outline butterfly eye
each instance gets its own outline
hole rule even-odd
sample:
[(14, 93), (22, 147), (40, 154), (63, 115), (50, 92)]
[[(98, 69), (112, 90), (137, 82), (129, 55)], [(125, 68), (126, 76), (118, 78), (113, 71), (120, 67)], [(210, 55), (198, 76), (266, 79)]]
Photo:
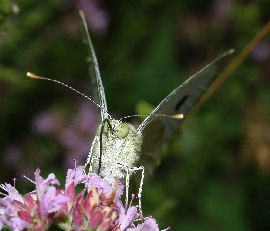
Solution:
[(126, 138), (129, 132), (129, 128), (127, 124), (126, 123), (122, 123), (118, 126), (117, 133), (117, 137), (121, 139), (122, 139)]
[(107, 134), (109, 129), (109, 123), (106, 119), (104, 126), (104, 131), (103, 129), (104, 134)]

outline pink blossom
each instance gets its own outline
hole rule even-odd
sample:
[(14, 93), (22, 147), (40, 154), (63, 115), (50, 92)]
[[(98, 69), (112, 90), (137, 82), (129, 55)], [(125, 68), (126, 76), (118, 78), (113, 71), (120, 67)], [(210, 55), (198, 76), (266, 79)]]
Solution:
[(88, 185), (88, 189), (90, 189), (92, 187), (96, 187), (98, 189), (99, 193), (102, 193), (107, 194), (112, 191), (112, 188), (109, 182), (101, 180), (101, 177), (96, 174), (92, 174), (89, 179)]
[[(115, 231), (155, 231), (159, 230), (155, 219), (151, 218), (143, 219), (141, 214), (138, 212), (136, 207), (131, 205), (126, 209), (120, 199), (123, 192), (123, 186), (116, 178), (113, 186), (108, 182), (96, 174), (92, 174), (88, 177), (85, 173), (83, 165), (73, 169), (69, 169), (66, 176), (65, 189), (60, 189), (56, 187), (60, 185), (54, 174), (50, 173), (46, 179), (40, 176), (40, 170), (38, 169), (34, 172), (36, 190), (23, 196), (14, 187), (9, 184), (1, 185), (1, 187), (5, 192), (4, 197), (0, 199), (0, 231), (3, 226), (18, 231), (24, 230), (29, 231), (33, 230), (38, 231), (49, 230), (53, 223), (63, 230), (92, 230)], [(86, 186), (78, 193), (76, 193), (76, 186), (82, 183)], [(135, 222), (136, 219), (140, 221)]]
[(12, 215), (16, 214), (20, 207), (20, 204), (24, 203), (23, 197), (22, 197), (14, 187), (9, 184), (8, 184), (3, 185), (2, 183), (1, 188), (8, 194), (5, 198), (1, 199), (0, 200), (0, 214), (4, 214), (4, 213)]
[(137, 208), (134, 206), (130, 207), (127, 211), (127, 213), (123, 208), (119, 215), (119, 219), (120, 227), (121, 230), (125, 230), (127, 228), (132, 226), (132, 223), (137, 216)]
[(55, 187), (51, 186), (52, 187), (48, 187), (47, 191), (43, 194), (41, 199), (40, 202), (40, 211), (42, 216), (46, 216), (51, 213), (55, 212), (61, 209), (62, 205), (68, 201), (69, 199), (69, 197), (64, 195), (60, 193), (57, 196), (57, 190)]
[(2, 216), (1, 215), (1, 219), (4, 225), (8, 226), (10, 228), (15, 231), (19, 231), (29, 228), (31, 228), (31, 225), (22, 219), (18, 217), (13, 217), (8, 220), (6, 217)]
[(14, 187), (9, 184), (6, 183), (5, 185), (1, 185), (1, 188), (5, 190), (8, 194), (8, 197), (7, 195), (6, 200), (10, 201), (14, 201), (14, 200), (18, 201), (22, 203), (24, 202), (23, 198)]
[(87, 176), (84, 172), (85, 167), (83, 166), (79, 166), (75, 169), (69, 169), (67, 174), (66, 179), (65, 188), (67, 189), (69, 185), (73, 182), (75, 183), (75, 187), (77, 184), (83, 183), (87, 180)]
[(7, 200), (1, 199), (0, 200), (0, 214), (6, 213), (5, 212), (7, 208), (10, 204)]
[(143, 222), (145, 223), (139, 224), (136, 228), (128, 229), (126, 230), (128, 231), (147, 231), (145, 230), (150, 231), (159, 231), (159, 229), (155, 219), (153, 218), (148, 218)]
[[(109, 193), (112, 191), (112, 187), (108, 181), (104, 180), (101, 179), (101, 177), (94, 173), (93, 175), (92, 173), (89, 179), (88, 186), (88, 190), (92, 187), (94, 186), (95, 187), (98, 189), (99, 193), (103, 193), (107, 195)], [(117, 189), (115, 197), (115, 203), (120, 198), (123, 192), (123, 186), (124, 185), (120, 184)]]
[(34, 174), (35, 175), (36, 191), (38, 198), (41, 198), (47, 189), (49, 185), (53, 185), (54, 184), (58, 185), (60, 184), (58, 180), (56, 178), (54, 174), (52, 173), (48, 175), (47, 179), (44, 180), (40, 175), (40, 169), (37, 169)]

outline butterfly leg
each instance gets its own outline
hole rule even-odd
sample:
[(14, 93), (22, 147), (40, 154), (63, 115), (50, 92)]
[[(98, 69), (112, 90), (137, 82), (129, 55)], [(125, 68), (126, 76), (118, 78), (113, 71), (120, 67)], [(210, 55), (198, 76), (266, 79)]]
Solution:
[(130, 172), (130, 168), (129, 168), (126, 166), (122, 164), (118, 163), (117, 164), (118, 166), (125, 171), (126, 171), (126, 181), (125, 185), (126, 183), (125, 192), (126, 196), (125, 201), (125, 208), (129, 207), (128, 206), (128, 196), (129, 188)]
[(125, 208), (129, 207), (128, 206), (128, 201), (129, 187), (130, 174), (129, 169), (130, 168), (126, 167), (126, 199)]
[(92, 172), (93, 162), (94, 159), (97, 159), (93, 157), (92, 156), (94, 146), (98, 139), (98, 138), (96, 135), (93, 141), (88, 155), (87, 160), (85, 164), (85, 168), (89, 163), (89, 168), (88, 175)]
[(142, 206), (141, 204), (142, 192), (144, 177), (144, 167), (142, 166), (138, 166), (140, 167), (134, 167), (129, 170), (136, 172), (141, 170), (142, 171), (141, 174), (142, 174), (141, 177), (139, 189), (138, 193), (139, 207), (140, 214), (142, 215)]
[(128, 200), (129, 182), (130, 176), (134, 173), (138, 171), (142, 171), (142, 172), (138, 194), (139, 208), (140, 213), (142, 216), (142, 205), (141, 201), (142, 195), (142, 191), (144, 179), (144, 167), (142, 166), (130, 168), (126, 166), (122, 166), (124, 165), (118, 163), (121, 168), (125, 170), (127, 175), (126, 176), (126, 198), (125, 205), (126, 209), (128, 205)]

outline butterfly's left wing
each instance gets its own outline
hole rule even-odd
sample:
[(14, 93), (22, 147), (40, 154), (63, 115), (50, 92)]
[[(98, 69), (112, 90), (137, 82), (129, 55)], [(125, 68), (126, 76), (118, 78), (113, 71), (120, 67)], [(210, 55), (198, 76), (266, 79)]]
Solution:
[(140, 125), (138, 128), (138, 131), (143, 131), (146, 127), (151, 121), (158, 120), (162, 122), (165, 127), (165, 131), (164, 138), (168, 139), (175, 130), (179, 127), (183, 120), (175, 119), (168, 117), (158, 116), (158, 114), (173, 115), (182, 113), (185, 119), (186, 116), (200, 99), (215, 78), (217, 74), (217, 72), (225, 58), (232, 54), (234, 50), (230, 50), (217, 57), (214, 61), (213, 61), (198, 72), (189, 78), (182, 84), (174, 90), (164, 99), (161, 102), (152, 112)]
[(99, 103), (102, 108), (101, 109), (101, 118), (102, 122), (103, 120), (108, 118), (107, 108), (107, 104), (104, 89), (103, 84), (102, 82), (100, 73), (97, 59), (95, 53), (94, 49), (90, 36), (84, 14), (81, 10), (80, 13), (79, 11), (82, 20), (83, 26), (86, 36), (86, 38), (89, 49), (90, 68), (91, 74), (95, 76), (96, 84), (98, 89), (98, 93)]

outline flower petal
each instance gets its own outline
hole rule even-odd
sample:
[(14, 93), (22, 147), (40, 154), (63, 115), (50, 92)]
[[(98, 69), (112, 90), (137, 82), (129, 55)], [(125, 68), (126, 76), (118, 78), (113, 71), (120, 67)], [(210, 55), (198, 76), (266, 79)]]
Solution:
[(119, 220), (120, 228), (121, 230), (125, 230), (127, 228), (132, 225), (133, 222), (137, 215), (137, 208), (134, 206), (133, 206), (129, 208), (126, 214), (120, 213), (119, 216)]
[(76, 203), (74, 208), (73, 211), (73, 220), (76, 228), (80, 228), (80, 227), (83, 223), (83, 211), (82, 211), (80, 206), (79, 203)]
[(46, 216), (46, 215), (57, 211), (61, 209), (62, 205), (69, 200), (69, 197), (62, 194), (58, 194), (57, 196), (57, 191), (55, 187), (54, 186), (50, 186), (47, 191), (39, 202), (40, 202), (40, 209), (41, 215)]
[(37, 197), (40, 199), (42, 196), (47, 190), (50, 185), (60, 185), (59, 181), (56, 179), (55, 174), (51, 173), (48, 176), (45, 180), (40, 176), (40, 169), (37, 169), (34, 174), (35, 175), (36, 189)]
[(74, 180), (75, 185), (86, 182), (87, 178), (87, 174), (86, 176), (84, 169), (86, 168), (83, 166), (79, 166), (75, 169), (69, 169), (67, 173), (65, 187), (66, 191), (68, 187)]
[(8, 206), (10, 206), (10, 202), (8, 202), (8, 201), (4, 199), (0, 199), (0, 215), (4, 214)]
[(18, 201), (22, 203), (24, 203), (24, 201), (22, 195), (18, 193), (18, 192), (14, 187), (9, 184), (5, 184), (5, 188), (8, 193), (7, 200), (14, 201), (14, 200)]
[(29, 211), (33, 211), (35, 207), (36, 203), (36, 202), (32, 196), (33, 195), (29, 194), (25, 196), (25, 203)]
[(92, 213), (88, 223), (88, 227), (92, 229), (96, 229), (101, 223), (103, 220), (103, 216), (101, 212), (100, 211), (96, 211)]
[(29, 223), (32, 223), (32, 217), (28, 212), (24, 211), (19, 211), (18, 214), (19, 217), (25, 221)]
[(18, 217), (13, 217), (8, 220), (6, 218), (4, 221), (4, 219), (2, 220), (3, 224), (7, 225), (9, 227), (13, 229), (11, 230), (17, 231), (21, 231), (27, 228), (29, 228), (32, 226), (29, 223)]
[(101, 194), (101, 193), (106, 194), (110, 194), (112, 191), (113, 190), (109, 182), (105, 180), (104, 181), (101, 177), (94, 173), (95, 174), (91, 174), (88, 185), (88, 191), (90, 191), (92, 187), (96, 187), (98, 189), (98, 193)]
[(128, 231), (159, 231), (159, 229), (155, 219), (153, 218), (148, 218), (143, 222), (145, 223), (139, 224), (136, 228), (128, 229), (126, 230)]

